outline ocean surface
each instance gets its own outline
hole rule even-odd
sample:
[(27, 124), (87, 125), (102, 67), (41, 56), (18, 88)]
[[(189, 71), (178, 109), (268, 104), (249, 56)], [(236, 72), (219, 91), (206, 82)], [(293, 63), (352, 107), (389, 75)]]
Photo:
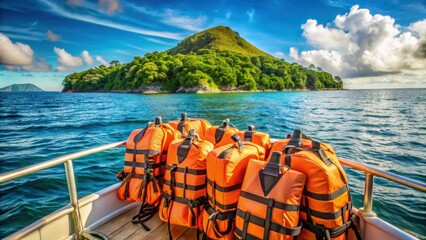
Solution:
[[(125, 140), (133, 129), (144, 127), (148, 121), (153, 121), (156, 116), (162, 116), (164, 121), (177, 120), (182, 112), (187, 112), (189, 117), (205, 118), (215, 125), (219, 125), (223, 119), (229, 118), (238, 128), (244, 129), (250, 124), (255, 124), (258, 131), (265, 131), (275, 138), (283, 138), (294, 129), (299, 128), (312, 137), (333, 145), (338, 156), (371, 165), (383, 170), (426, 182), (426, 89), (406, 89), (402, 90), (361, 90), (339, 91), (251, 93), (207, 94), (203, 95), (189, 94), (149, 95), (109, 93), (80, 93), (68, 94), (52, 92), (34, 93), (0, 93), (0, 174), (19, 168), (51, 159), (66, 154), (109, 143)], [(0, 185), (0, 239), (69, 203), (63, 164), (50, 169)], [(374, 193), (374, 211), (383, 219), (421, 238), (426, 239), (426, 194), (379, 178), (375, 178)], [(123, 167), (124, 148), (120, 148), (74, 161), (79, 198), (117, 182), (115, 176)], [(364, 173), (346, 168), (356, 208), (362, 205)]]

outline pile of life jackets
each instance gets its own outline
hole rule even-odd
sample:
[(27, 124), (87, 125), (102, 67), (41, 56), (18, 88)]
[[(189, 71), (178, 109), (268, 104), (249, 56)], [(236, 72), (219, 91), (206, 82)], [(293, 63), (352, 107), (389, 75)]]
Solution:
[(161, 117), (156, 118), (154, 123), (149, 123), (145, 128), (134, 130), (130, 135), (126, 143), (124, 170), (116, 176), (123, 182), (118, 190), (118, 196), (121, 200), (142, 202), (139, 213), (132, 218), (132, 222), (140, 225), (149, 232), (146, 222), (157, 213), (160, 219), (168, 224), (169, 238), (174, 239), (170, 230), (171, 224), (197, 229), (197, 240), (203, 231), (205, 239), (315, 239), (340, 240), (347, 239), (350, 234), (354, 234), (357, 239), (362, 239), (355, 224), (350, 193), (346, 175), (330, 145), (313, 140), (298, 130), (271, 145), (269, 134), (256, 131), (254, 126), (250, 125), (246, 131), (240, 131), (226, 119), (221, 126), (212, 126), (207, 120), (188, 118), (184, 112), (179, 120), (163, 123)]

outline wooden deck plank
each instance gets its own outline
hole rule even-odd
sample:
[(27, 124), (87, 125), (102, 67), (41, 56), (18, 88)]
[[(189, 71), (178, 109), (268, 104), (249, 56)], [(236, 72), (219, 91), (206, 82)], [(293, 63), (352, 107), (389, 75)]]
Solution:
[(139, 210), (139, 206), (138, 206), (118, 216), (106, 223), (96, 229), (96, 231), (102, 232), (106, 235), (110, 235), (111, 234), (118, 229), (130, 222), (132, 216), (136, 215), (137, 214)]
[[(161, 239), (168, 240), (169, 238), (167, 223), (163, 223), (159, 218), (158, 215), (156, 215), (145, 223), (152, 231), (145, 231), (139, 224), (135, 224), (131, 223), (131, 217), (135, 215), (139, 210), (139, 206), (118, 216), (96, 229), (95, 230), (103, 233), (108, 236), (110, 240), (121, 239), (130, 239), (128, 240), (137, 239)], [(173, 239), (196, 239), (196, 229), (190, 229), (185, 227), (171, 224), (171, 230)]]
[(197, 231), (196, 229), (189, 229), (177, 239), (182, 240), (190, 240), (197, 239), (196, 237)]
[[(146, 232), (141, 226), (140, 224), (133, 224), (130, 220), (130, 218), (134, 215), (128, 216), (129, 218), (129, 222), (125, 225), (115, 231), (110, 235), (109, 236), (110, 239), (126, 239), (130, 236), (137, 231), (141, 229), (145, 232)], [(158, 217), (153, 217), (145, 223), (147, 226), (153, 229), (157, 227), (162, 224), (161, 219), (160, 221)]]

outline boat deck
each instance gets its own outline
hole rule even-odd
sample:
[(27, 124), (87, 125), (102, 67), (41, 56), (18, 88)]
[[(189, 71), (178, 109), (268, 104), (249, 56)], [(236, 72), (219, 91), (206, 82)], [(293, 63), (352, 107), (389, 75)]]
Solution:
[[(136, 239), (169, 239), (168, 232), (167, 223), (163, 223), (159, 218), (158, 215), (156, 215), (148, 221), (147, 220), (146, 224), (152, 231), (146, 231), (138, 224), (134, 224), (130, 221), (132, 217), (138, 213), (140, 207), (137, 207), (126, 212), (118, 216), (96, 229), (94, 231), (101, 232), (108, 236), (110, 240), (119, 239), (129, 239), (127, 240)], [(173, 239), (196, 239), (196, 235), (197, 233), (196, 229), (191, 229), (184, 227), (176, 225), (171, 225), (171, 230)]]

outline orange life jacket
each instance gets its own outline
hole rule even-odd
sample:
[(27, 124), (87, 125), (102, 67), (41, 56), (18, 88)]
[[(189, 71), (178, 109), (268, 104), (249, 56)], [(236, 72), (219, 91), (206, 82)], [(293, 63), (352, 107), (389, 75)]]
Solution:
[(238, 130), (235, 126), (230, 123), (229, 124), (229, 119), (226, 119), (221, 126), (213, 126), (208, 129), (206, 134), (205, 139), (210, 142), (213, 143), (215, 148), (219, 147), (224, 145), (233, 143), (233, 141), (231, 138), (232, 135), (238, 132)]
[(239, 131), (238, 134), (242, 140), (247, 142), (251, 142), (263, 147), (265, 150), (265, 155), (267, 156), (269, 152), (270, 146), (271, 148), (270, 138), (269, 134), (260, 132), (257, 132), (254, 125), (248, 125), (248, 130), (244, 131)]
[(237, 239), (250, 239), (254, 240), (271, 239), (292, 239), (301, 232), (301, 224), (299, 224), (299, 213), (300, 203), (305, 182), (305, 175), (299, 172), (290, 169), (280, 164), (281, 152), (273, 152), (269, 162), (261, 161), (250, 159), (242, 187), (237, 209), (234, 234)]
[(194, 130), (190, 130), (187, 138), (174, 140), (169, 146), (165, 176), (164, 175), (163, 196), (162, 201), (160, 205), (159, 216), (161, 220), (168, 223), (170, 237), (171, 237), (170, 224), (175, 224), (191, 228), (196, 228), (202, 231), (202, 222), (201, 215), (206, 199), (206, 158), (208, 153), (213, 150), (213, 144), (207, 141), (203, 141), (196, 135)]
[(203, 228), (204, 232), (208, 238), (216, 239), (220, 238), (229, 239), (233, 238), (234, 219), (238, 200), (243, 179), (249, 159), (255, 159), (264, 160), (264, 148), (250, 142), (242, 142), (238, 135), (234, 134), (231, 139), (236, 143), (226, 145), (215, 149), (208, 154), (207, 159), (207, 188), (208, 202), (205, 207), (203, 214)]
[(204, 139), (208, 128), (212, 126), (208, 121), (204, 119), (188, 118), (186, 113), (183, 113), (180, 120), (178, 120), (170, 121), (169, 124), (175, 129), (181, 132), (183, 136), (187, 135), (189, 130), (194, 129), (195, 129), (197, 133), (201, 139)]
[(118, 198), (122, 200), (143, 202), (139, 214), (132, 219), (134, 223), (140, 223), (145, 229), (150, 230), (143, 223), (141, 219), (149, 214), (148, 219), (153, 216), (158, 208), (158, 204), (160, 200), (162, 183), (165, 169), (165, 165), (167, 158), (167, 150), (171, 141), (180, 136), (180, 133), (167, 124), (163, 124), (160, 117), (157, 117), (155, 124), (149, 123), (146, 128), (134, 130), (130, 135), (126, 143), (126, 149), (124, 166), (124, 170), (119, 174), (123, 181), (118, 190)]
[(297, 171), (306, 174), (306, 181), (304, 193), (302, 198), (301, 217), (303, 224), (303, 228), (300, 235), (298, 236), (298, 240), (305, 239), (326, 239), (341, 240), (345, 239), (349, 229), (353, 229), (358, 239), (361, 238), (353, 221), (352, 206), (352, 202), (347, 182), (347, 177), (332, 147), (327, 144), (312, 140), (307, 137), (302, 139), (302, 134), (300, 130), (295, 130), (290, 139), (281, 140), (273, 144), (271, 151), (279, 151), (283, 153), (282, 158), (282, 163)]

